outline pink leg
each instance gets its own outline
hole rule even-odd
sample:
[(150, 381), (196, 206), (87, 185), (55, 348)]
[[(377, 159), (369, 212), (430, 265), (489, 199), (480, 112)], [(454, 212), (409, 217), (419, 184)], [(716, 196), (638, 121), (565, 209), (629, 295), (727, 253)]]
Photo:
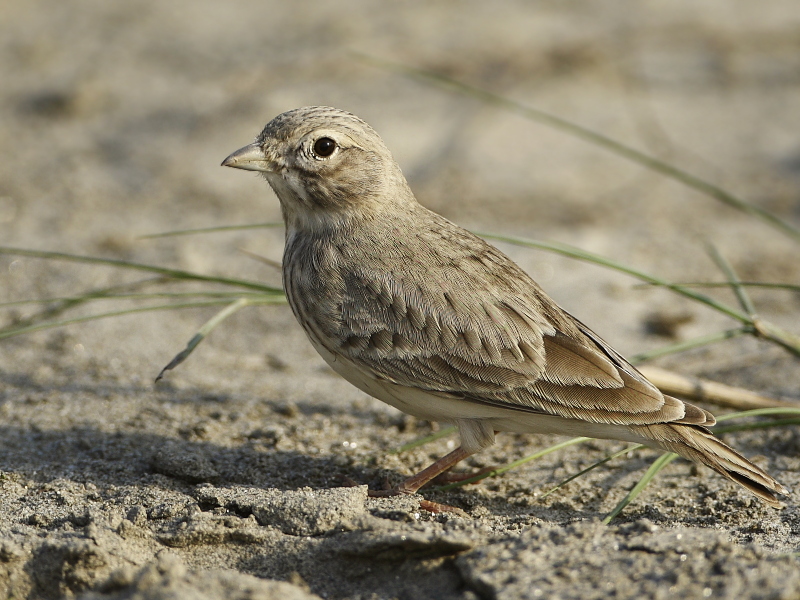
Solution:
[[(461, 461), (475, 453), (469, 452), (459, 447), (438, 460), (420, 472), (408, 478), (393, 489), (383, 490), (368, 490), (369, 497), (389, 497), (404, 494), (414, 494), (422, 487), (447, 471)], [(461, 509), (427, 500), (422, 500), (419, 504), (421, 509), (436, 513), (441, 512), (450, 512), (467, 516)], [(462, 480), (476, 476), (472, 475), (460, 475), (452, 476), (454, 481)], [(345, 485), (354, 486), (358, 484), (354, 481), (345, 477)], [(483, 473), (492, 469), (488, 468), (478, 472)]]
[(427, 468), (412, 476), (392, 490), (386, 490), (370, 491), (369, 495), (374, 497), (395, 496), (402, 494), (414, 494), (424, 485), (449, 469), (453, 468), (455, 465), (474, 453), (468, 452), (460, 446), (448, 454), (441, 458)]

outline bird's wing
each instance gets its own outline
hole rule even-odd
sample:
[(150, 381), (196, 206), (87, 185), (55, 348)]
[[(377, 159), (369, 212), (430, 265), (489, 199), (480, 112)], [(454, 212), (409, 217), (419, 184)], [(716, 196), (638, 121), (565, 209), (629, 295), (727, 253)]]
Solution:
[(664, 395), (590, 330), (552, 302), (526, 274), (500, 252), (486, 244), (483, 255), (475, 260), (504, 270), (501, 287), (485, 285), (485, 264), (470, 265), (461, 261), (452, 261), (445, 269), (429, 268), (423, 277), (412, 279), (407, 273), (381, 273), (372, 269), (348, 273), (344, 278), (345, 293), (341, 308), (340, 348), (335, 349), (377, 377), (401, 385), (456, 395), (467, 400), (520, 410), (533, 411), (599, 423), (645, 424), (669, 421), (708, 423), (707, 413)]

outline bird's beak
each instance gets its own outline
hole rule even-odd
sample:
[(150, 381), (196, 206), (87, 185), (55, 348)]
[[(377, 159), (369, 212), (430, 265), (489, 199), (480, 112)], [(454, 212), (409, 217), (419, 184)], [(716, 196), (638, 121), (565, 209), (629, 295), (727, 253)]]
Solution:
[(256, 143), (252, 143), (230, 154), (221, 164), (223, 166), (262, 172), (271, 172), (273, 171), (261, 146)]

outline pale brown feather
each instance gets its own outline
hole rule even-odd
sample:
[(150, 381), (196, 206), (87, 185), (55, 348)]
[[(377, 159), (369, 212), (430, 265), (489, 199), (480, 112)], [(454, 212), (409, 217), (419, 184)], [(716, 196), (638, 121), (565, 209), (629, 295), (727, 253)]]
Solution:
[[(336, 326), (325, 341), (330, 351), (339, 353), (370, 370), (374, 376), (398, 384), (461, 396), (472, 401), (482, 401), (507, 408), (530, 409), (561, 416), (611, 424), (651, 423), (683, 419), (683, 402), (665, 400), (659, 391), (597, 337), (585, 335), (585, 326), (555, 305), (521, 269), (493, 247), (428, 211), (411, 217), (439, 220), (440, 229), (407, 227), (418, 235), (391, 241), (392, 247), (385, 248), (385, 236), (377, 236), (372, 247), (358, 246), (359, 261), (347, 260), (347, 242), (336, 244), (345, 254), (339, 265), (359, 264), (359, 269), (339, 268), (341, 306), (329, 326)], [(387, 272), (387, 261), (370, 261), (370, 256), (385, 257), (387, 252), (413, 256), (424, 254), (425, 270), (409, 269), (402, 264)], [(503, 277), (486, 278), (488, 264)], [(433, 242), (449, 234), (448, 244), (441, 246)], [(331, 347), (331, 340), (344, 340), (338, 347)]]
[(632, 430), (650, 440), (663, 449), (674, 452), (692, 461), (704, 464), (730, 480), (746, 488), (769, 504), (775, 507), (781, 506), (775, 493), (787, 494), (788, 490), (768, 474), (717, 438), (704, 427), (673, 424), (656, 424), (643, 426), (632, 426)]

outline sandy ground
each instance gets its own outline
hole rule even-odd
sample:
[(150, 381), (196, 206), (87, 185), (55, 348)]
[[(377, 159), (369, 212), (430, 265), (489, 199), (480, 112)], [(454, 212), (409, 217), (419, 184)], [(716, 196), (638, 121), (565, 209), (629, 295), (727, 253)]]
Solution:
[[(277, 283), (280, 273), (240, 252), (240, 248), (279, 260), (283, 244), (280, 229), (144, 240), (138, 236), (170, 230), (279, 220), (277, 201), (261, 180), (217, 165), (279, 112), (307, 104), (330, 104), (360, 114), (384, 136), (422, 202), (467, 227), (571, 243), (675, 280), (721, 279), (702, 247), (711, 240), (746, 279), (798, 282), (798, 244), (756, 221), (583, 142), (467, 98), (365, 63), (356, 52), (429, 68), (561, 115), (674, 162), (800, 225), (800, 17), (795, 0), (645, 3), (577, 2), (381, 2), (35, 1), (0, 4), (0, 244), (108, 257)], [(399, 455), (387, 451), (431, 432), (433, 425), (405, 417), (338, 379), (316, 355), (285, 306), (243, 309), (212, 334), (187, 362), (154, 386), (154, 376), (217, 309), (143, 313), (0, 340), (0, 596), (19, 598), (673, 598), (797, 598), (800, 594), (799, 436), (793, 427), (725, 437), (795, 491), (782, 510), (772, 510), (714, 474), (677, 460), (609, 527), (599, 522), (634, 484), (657, 454), (645, 450), (611, 462), (542, 499), (545, 490), (623, 445), (599, 441), (563, 450), (480, 485), (426, 496), (462, 508), (470, 518), (422, 513), (415, 498), (368, 500), (365, 488), (412, 473), (452, 447), (452, 438)], [(628, 355), (733, 326), (735, 322), (661, 290), (635, 288), (631, 278), (544, 253), (504, 246), (558, 301)], [(797, 359), (767, 343), (742, 338), (658, 361), (661, 366), (800, 401)], [(0, 257), (0, 302), (64, 296), (144, 278), (141, 273), (4, 255)], [(464, 468), (506, 464), (558, 440), (506, 434)], [(798, 333), (798, 295), (761, 290), (752, 294), (762, 316)], [(648, 332), (652, 319), (676, 323), (671, 339)], [(3, 307), (5, 325), (38, 309)], [(113, 310), (104, 302), (74, 314)], [(345, 476), (365, 485), (342, 488)], [(730, 292), (713, 295), (733, 304)]]

